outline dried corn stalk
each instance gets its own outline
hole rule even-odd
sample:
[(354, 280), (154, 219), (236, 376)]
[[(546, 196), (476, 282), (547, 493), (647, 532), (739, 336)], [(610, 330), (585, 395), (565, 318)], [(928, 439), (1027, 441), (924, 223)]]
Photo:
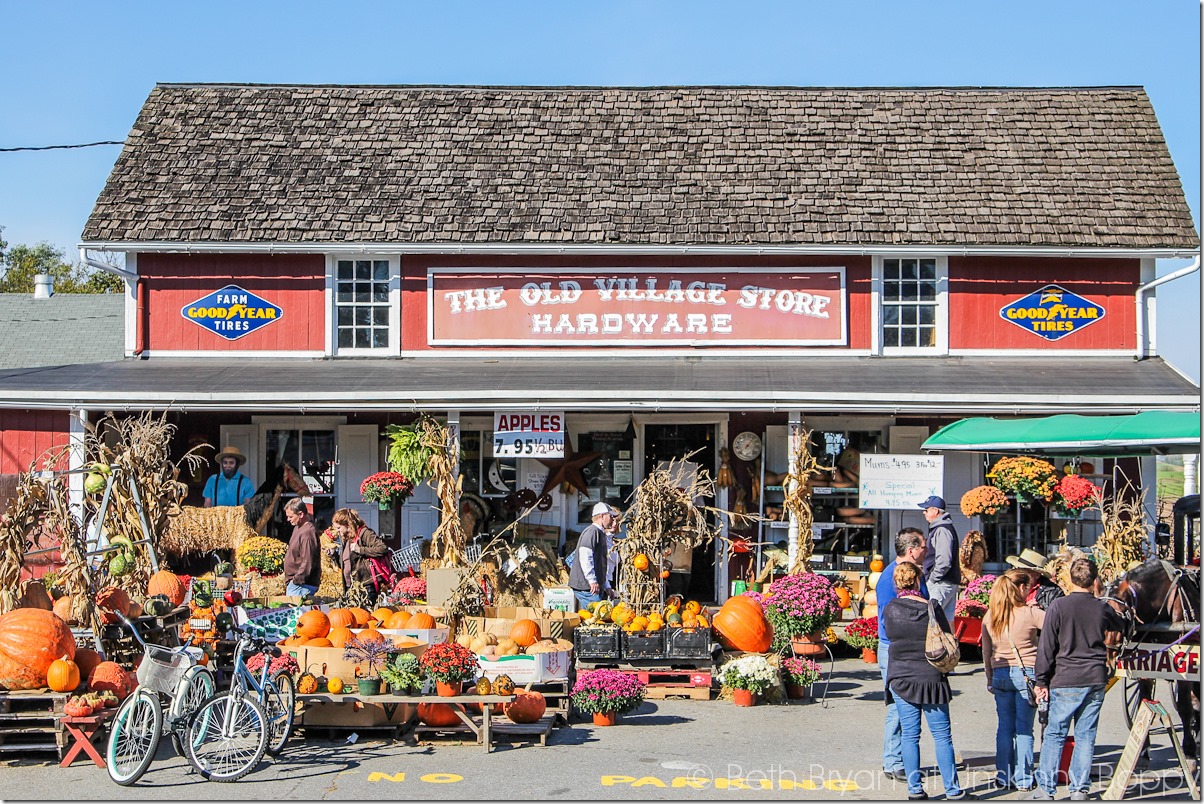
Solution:
[(1097, 506), (1101, 516), (1102, 534), (1098, 537), (1093, 550), (1101, 581), (1106, 584), (1122, 576), (1133, 562), (1143, 562), (1150, 554), (1149, 533), (1145, 505), (1145, 490), (1138, 491), (1127, 483), (1124, 492), (1114, 494), (1106, 499), (1100, 499)]
[(822, 466), (810, 452), (811, 430), (801, 429), (793, 444), (793, 471), (781, 482), (785, 490), (783, 506), (797, 525), (798, 539), (796, 557), (787, 574), (799, 574), (810, 571), (810, 558), (814, 549), (813, 530), (812, 479), (823, 471), (831, 471), (832, 467)]
[(459, 513), (459, 502), (464, 477), (454, 472), (459, 452), (459, 440), (453, 437), (449, 428), (430, 417), (424, 416), (420, 421), (421, 445), (430, 450), (429, 466), (430, 472), (429, 482), (435, 487), (440, 509), (440, 522), (431, 537), (431, 560), (439, 567), (461, 567), (467, 564), (465, 552), (466, 536)]

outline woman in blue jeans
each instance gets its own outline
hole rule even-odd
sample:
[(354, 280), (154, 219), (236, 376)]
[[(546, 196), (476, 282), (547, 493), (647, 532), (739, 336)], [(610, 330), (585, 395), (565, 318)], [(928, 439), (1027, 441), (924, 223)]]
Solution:
[[(928, 663), (924, 655), (930, 607), (919, 591), (919, 570), (915, 565), (905, 562), (897, 565), (894, 576), (898, 597), (887, 604), (881, 614), (884, 629), (890, 643), (887, 676), (887, 693), (893, 700), (901, 723), (903, 764), (907, 777), (909, 800), (928, 799), (922, 783), (919, 740), (924, 719), (932, 734), (937, 762), (944, 786), (947, 800), (961, 800), (967, 796), (959, 783), (952, 740), (948, 705), (952, 695), (947, 676)], [(937, 606), (935, 613), (938, 623), (947, 628), (948, 624), (942, 610)]]
[(996, 738), (996, 786), (1030, 791), (1035, 785), (1033, 724), (1036, 711), (1029, 701), (1026, 679), (1033, 681), (1040, 631), (1044, 623), (1045, 612), (1035, 605), (1026, 604), (1030, 576), (1024, 570), (1011, 570), (998, 578), (992, 587), (982, 630), (982, 649), (987, 688), (995, 697), (998, 722)]

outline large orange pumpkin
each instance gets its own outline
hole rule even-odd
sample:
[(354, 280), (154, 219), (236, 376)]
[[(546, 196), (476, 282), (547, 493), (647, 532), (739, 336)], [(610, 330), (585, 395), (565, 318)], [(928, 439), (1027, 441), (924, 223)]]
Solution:
[(459, 716), (450, 705), (437, 703), (419, 703), (417, 711), (418, 718), (429, 726), (440, 727), (456, 726), (462, 723)]
[(99, 592), (96, 597), (96, 604), (101, 610), (102, 621), (108, 624), (114, 624), (119, 621), (113, 612), (118, 612), (125, 616), (129, 616), (130, 604), (130, 598), (125, 591), (117, 587), (107, 587)]
[(381, 632), (374, 628), (366, 628), (368, 629), (361, 630), (357, 636), (360, 641), (364, 642), (376, 640), (381, 641), (388, 641)]
[(63, 620), (48, 610), (33, 608), (18, 608), (0, 617), (0, 689), (18, 690), (39, 688), (45, 685), (47, 672), (53, 662), (64, 656), (72, 659), (75, 655), (75, 643), (69, 627)]
[(412, 617), (411, 613), (403, 610), (393, 613), (385, 624), (386, 628), (392, 630), (403, 629), (407, 627)]
[(728, 599), (713, 619), (712, 626), (717, 633), (721, 642), (727, 649), (758, 653), (765, 653), (771, 646), (773, 635), (772, 629), (759, 602), (746, 595), (738, 595)]
[(355, 617), (349, 609), (343, 608), (336, 608), (329, 611), (328, 618), (331, 628), (343, 627), (350, 628), (355, 624)]
[(376, 619), (382, 624), (386, 623), (390, 618), (394, 612), (391, 608), (383, 607), (379, 607), (372, 612), (372, 618)]
[(333, 647), (340, 648), (345, 647), (346, 643), (353, 635), (349, 627), (344, 626), (332, 627), (326, 638), (327, 638)]
[(436, 622), (433, 616), (424, 612), (415, 614), (409, 619), (406, 627), (415, 630), (421, 630), (434, 629), (436, 626)]
[(517, 690), (515, 700), (504, 705), (504, 713), (512, 721), (516, 723), (533, 723), (538, 721), (544, 714), (546, 710), (546, 701), (542, 693), (533, 691)]
[(318, 609), (311, 609), (303, 614), (298, 621), (297, 628), (297, 635), (307, 640), (326, 637), (331, 627), (329, 619), (325, 613)]
[(92, 649), (88, 648), (77, 648), (74, 659), (80, 673), (81, 679), (87, 679), (95, 667), (101, 663), (102, 659), (99, 653)]
[(80, 686), (80, 670), (77, 664), (69, 658), (65, 656), (51, 663), (47, 673), (47, 686), (54, 692), (72, 692)]
[(147, 596), (164, 595), (170, 599), (174, 608), (182, 605), (187, 594), (187, 590), (180, 578), (168, 570), (159, 570), (150, 577), (147, 587)]
[(509, 637), (522, 648), (528, 647), (534, 644), (542, 638), (542, 634), (538, 623), (530, 619), (524, 619), (516, 622), (510, 632)]
[(370, 619), (372, 619), (370, 612), (363, 608), (359, 607), (353, 607), (350, 610), (354, 618), (354, 627), (366, 627)]
[(92, 692), (112, 691), (120, 701), (125, 699), (137, 684), (136, 680), (119, 665), (110, 661), (104, 661), (95, 667), (88, 678), (88, 689)]
[(848, 609), (851, 605), (852, 599), (850, 591), (845, 586), (835, 586), (833, 590), (837, 597), (840, 609)]
[(310, 639), (305, 642), (306, 647), (335, 647), (331, 641), (324, 637), (319, 637), (317, 638)]

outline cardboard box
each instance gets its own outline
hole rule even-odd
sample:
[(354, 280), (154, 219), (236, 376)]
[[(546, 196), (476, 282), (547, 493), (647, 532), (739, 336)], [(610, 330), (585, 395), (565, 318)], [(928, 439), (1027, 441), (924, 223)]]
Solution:
[(546, 609), (572, 612), (577, 610), (577, 599), (572, 589), (566, 586), (546, 587), (543, 592), (543, 604)]
[(410, 703), (377, 703), (357, 702), (335, 703), (312, 703), (304, 709), (300, 725), (315, 726), (344, 727), (348, 728), (406, 724), (416, 715), (417, 705)]
[(427, 603), (432, 606), (442, 607), (446, 605), (452, 593), (459, 584), (466, 571), (465, 568), (455, 567), (453, 568), (432, 568), (427, 571)]
[(501, 674), (507, 674), (516, 684), (539, 683), (550, 681), (567, 679), (572, 665), (570, 650), (537, 654), (533, 656), (521, 655), (499, 657), (497, 660), (489, 660), (482, 656), (478, 656), (478, 678), (484, 676), (492, 679)]
[[(446, 626), (438, 626), (433, 629), (376, 629), (382, 634), (391, 638), (395, 641), (403, 639), (411, 639), (431, 645), (447, 642), (450, 638), (450, 629)], [(358, 633), (365, 629), (351, 629), (353, 633)]]
[(499, 637), (508, 636), (515, 623), (522, 619), (532, 619), (538, 623), (542, 636), (571, 640), (572, 630), (580, 624), (580, 619), (575, 612), (524, 607), (484, 607), (484, 617), (471, 617), (463, 619), (464, 633), (471, 635), (482, 633), (489, 633)]
[[(346, 683), (353, 684), (358, 672), (366, 676), (367, 668), (365, 664), (352, 662), (343, 658), (344, 649), (331, 647), (285, 646), (279, 645), (283, 652), (294, 657), (302, 671), (309, 670), (315, 674), (341, 678)], [(413, 647), (399, 648), (397, 652), (405, 652), (420, 657), (428, 646), (424, 643)]]

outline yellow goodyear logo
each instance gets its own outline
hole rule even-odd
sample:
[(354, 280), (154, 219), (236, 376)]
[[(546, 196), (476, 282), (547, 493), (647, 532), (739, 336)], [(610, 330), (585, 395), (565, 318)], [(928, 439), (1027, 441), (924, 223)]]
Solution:
[(205, 329), (228, 340), (235, 340), (283, 318), (283, 309), (255, 294), (235, 285), (227, 285), (219, 290), (186, 305), (181, 310), (182, 316)]
[(1103, 318), (1106, 310), (1096, 303), (1056, 285), (1048, 285), (1002, 307), (999, 312), (1002, 318), (1049, 341), (1056, 341)]

